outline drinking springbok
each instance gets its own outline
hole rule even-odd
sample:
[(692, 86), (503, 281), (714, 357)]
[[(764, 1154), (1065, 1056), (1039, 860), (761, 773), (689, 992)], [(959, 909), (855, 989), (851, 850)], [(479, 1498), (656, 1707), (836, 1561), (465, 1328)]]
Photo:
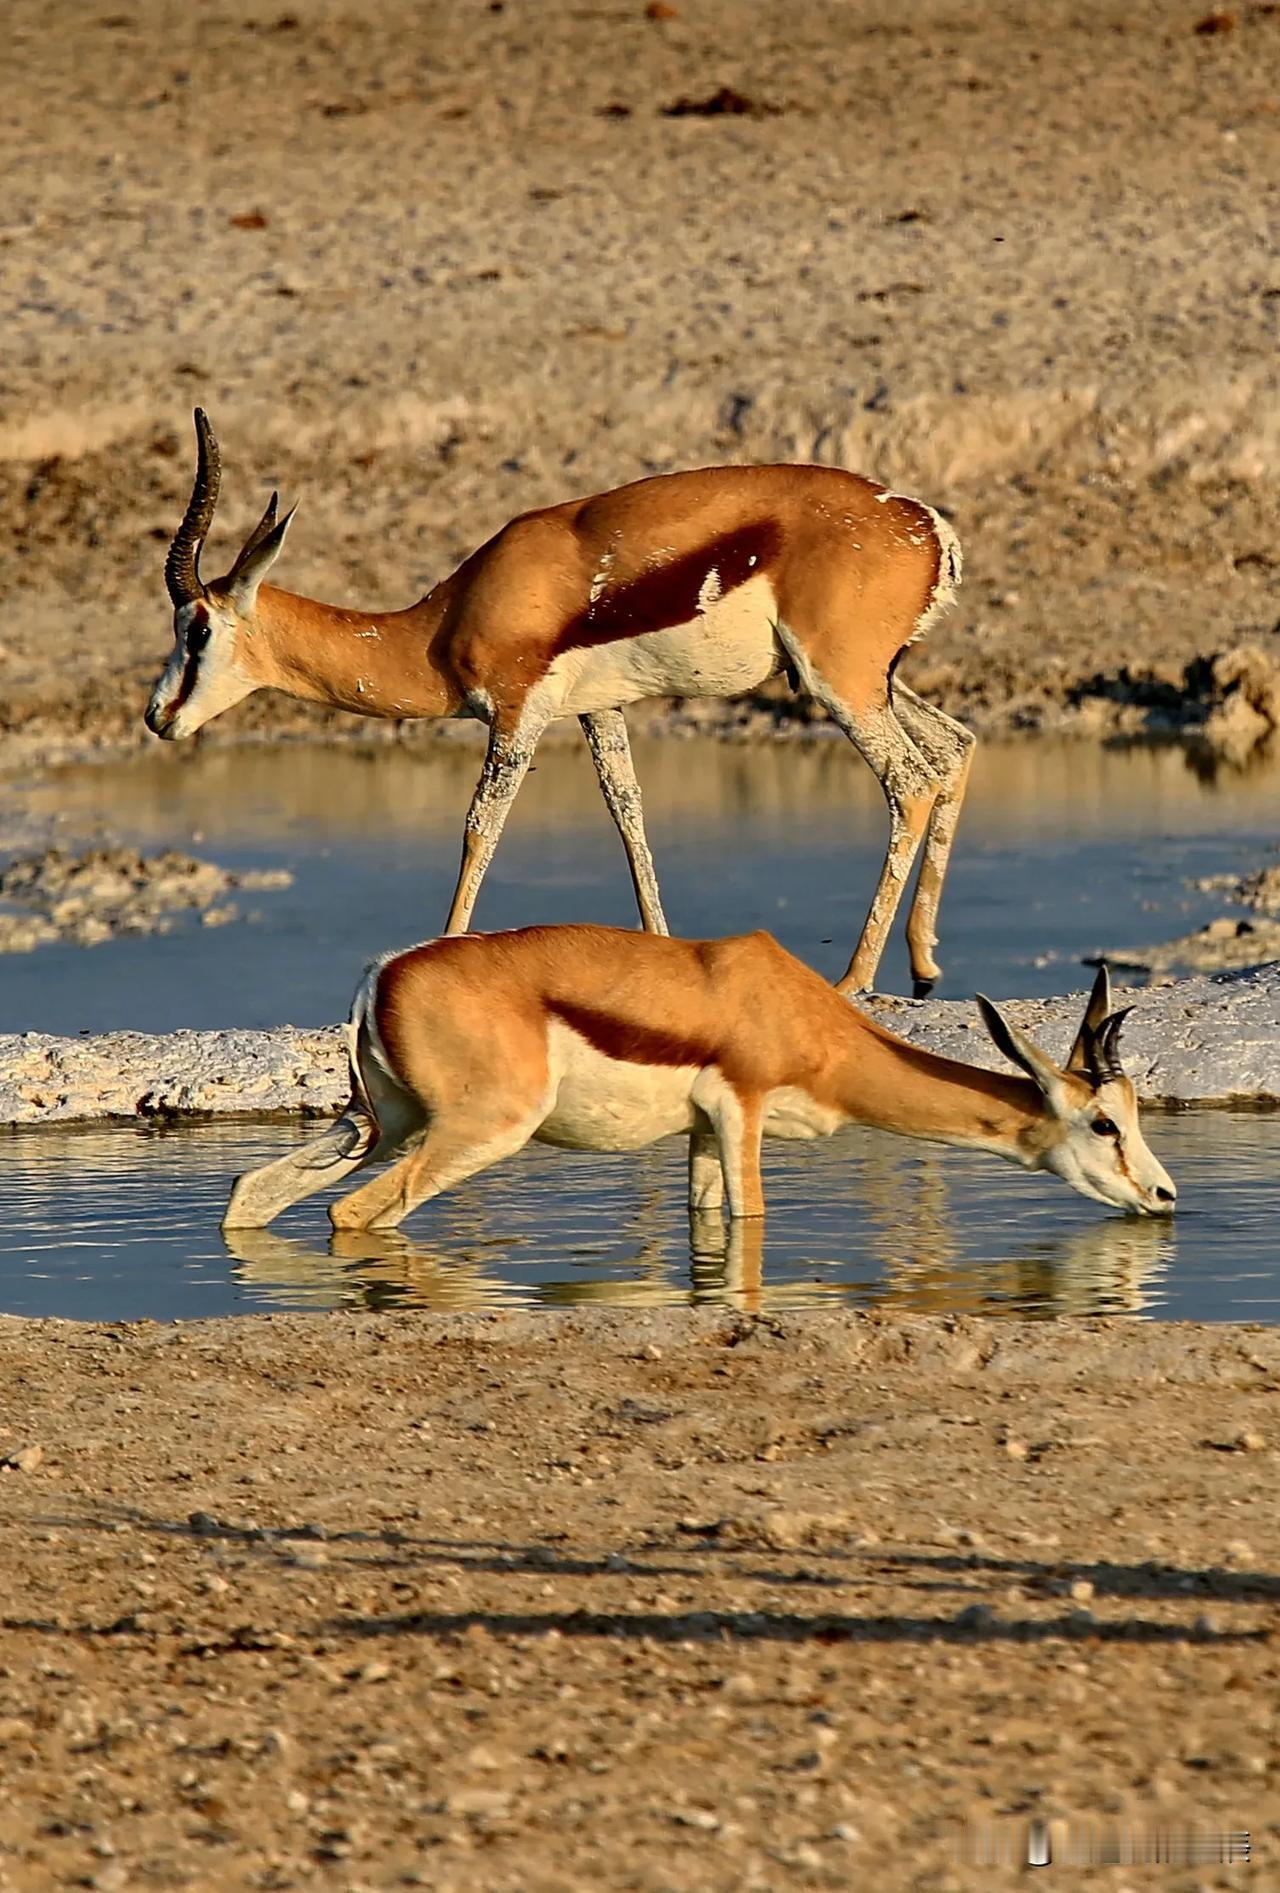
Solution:
[(815, 466), (732, 466), (660, 476), (516, 517), (415, 605), (381, 614), (323, 604), (265, 584), (293, 514), (278, 519), (276, 494), (224, 578), (205, 583), (199, 557), (214, 516), (220, 477), (219, 451), (206, 415), (196, 410), (197, 469), (191, 498), (164, 565), (174, 612), (175, 647), (151, 695), (145, 721), (162, 738), (183, 738), (260, 687), (381, 719), (474, 716), (489, 726), (488, 752), (466, 820), (463, 855), (446, 931), (465, 931), (502, 827), (543, 730), (555, 717), (579, 716), (610, 813), (622, 836), (645, 929), (667, 933), (621, 705), (656, 695), (738, 697), (782, 669), (829, 712), (878, 777), (890, 811), (889, 843), (870, 910), (840, 990), (870, 987), (921, 839), (926, 842), (906, 932), (917, 994), (938, 978), (936, 916), (970, 764), (973, 735), (893, 678), (898, 659), (952, 598), (962, 570), (956, 535), (932, 508), (841, 470)]
[(766, 933), (698, 942), (583, 925), (440, 938), (386, 957), (369, 967), (356, 992), (347, 1028), (353, 1094), (342, 1119), (319, 1138), (236, 1181), (223, 1226), (262, 1227), (288, 1205), (383, 1158), (391, 1167), (330, 1207), (337, 1229), (394, 1228), (415, 1206), (536, 1140), (579, 1150), (625, 1151), (678, 1132), (689, 1136), (689, 1206), (698, 1213), (727, 1203), (731, 1217), (762, 1216), (761, 1137), (814, 1138), (850, 1122), (987, 1151), (1029, 1168), (1051, 1170), (1085, 1196), (1141, 1215), (1171, 1211), (1176, 1190), (1143, 1139), (1133, 1086), (1120, 1067), (1116, 1042), (1125, 1013), (1112, 1011), (1108, 972), (1100, 969), (1072, 1051), (1060, 1067), (982, 997), (977, 1000), (987, 1031), (1021, 1076), (969, 1066), (914, 1047), (871, 1020)]

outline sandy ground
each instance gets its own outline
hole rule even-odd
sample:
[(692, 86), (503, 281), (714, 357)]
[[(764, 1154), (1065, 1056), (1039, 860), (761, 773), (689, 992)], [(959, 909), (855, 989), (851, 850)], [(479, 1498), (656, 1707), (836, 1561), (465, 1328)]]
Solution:
[[(212, 570), (258, 513), (271, 483), (305, 499), (280, 577), (300, 589), (372, 606), (408, 600), (517, 510), (676, 465), (768, 457), (839, 461), (927, 495), (951, 511), (970, 555), (961, 606), (911, 660), (914, 683), (979, 724), (1165, 720), (1237, 695), (1238, 646), (1257, 650), (1233, 740), (1247, 744), (1280, 718), (1274, 526), (1280, 421), (1275, 179), (1280, 170), (1280, 8), (1240, 0), (1207, 32), (1203, 0), (915, 0), (686, 0), (654, 10), (636, 1), (470, 0), (106, 5), (10, 0), (0, 160), (7, 185), (0, 220), (0, 589), (0, 726), (11, 758), (139, 735), (138, 710), (169, 638), (160, 562), (189, 483), (191, 405), (204, 402), (221, 430), (227, 473)], [(227, 719), (231, 732), (303, 718), (260, 699)], [(755, 109), (710, 115), (687, 111), (727, 85)]]
[[(835, 460), (923, 493), (950, 511), (969, 553), (961, 605), (910, 660), (912, 682), (978, 724), (1119, 723), (1216, 707), (1243, 748), (1275, 724), (1279, 281), (1274, 250), (1280, 9), (1232, 0), (1223, 31), (1197, 32), (1205, 0), (1040, 0), (1038, 5), (740, 0), (559, 4), (493, 0), (171, 4), (9, 0), (0, 205), (0, 725), (6, 762), (129, 740), (169, 637), (160, 562), (189, 483), (189, 408), (212, 410), (228, 468), (212, 570), (276, 485), (304, 498), (282, 582), (370, 606), (406, 601), (517, 510), (673, 466), (739, 459)], [(635, 1316), (542, 1323), (332, 1318), (113, 1330), (0, 1322), (0, 1755), (0, 1888), (573, 1889), (990, 1888), (1002, 1871), (964, 1864), (965, 1822), (1064, 1817), (1252, 1832), (1262, 1885), (1277, 1877), (1274, 1439), (1280, 1344), (1271, 1332), (828, 1319), (759, 1325)], [(230, 735), (316, 720), (260, 701), (226, 719)], [(1241, 1884), (1240, 1868), (1162, 1870), (1171, 1893)], [(668, 115), (731, 85), (755, 111)]]
[[(965, 1860), (976, 1829), (1023, 1849), (1033, 1816), (1106, 1830), (1250, 1832), (1255, 1867), (1160, 1868), (1168, 1893), (1276, 1883), (1280, 1862), (1275, 1726), (1279, 1538), (1274, 1504), (1280, 1335), (1261, 1329), (830, 1316), (773, 1320), (639, 1313), (546, 1319), (289, 1317), (157, 1328), (0, 1322), (1, 1451), (28, 1469), (1, 1470), (0, 1888), (196, 1888), (671, 1889), (877, 1888), (959, 1893), (1020, 1882), (1023, 1874)], [(1132, 1888), (1152, 1874), (1060, 1874), (1061, 1884)]]

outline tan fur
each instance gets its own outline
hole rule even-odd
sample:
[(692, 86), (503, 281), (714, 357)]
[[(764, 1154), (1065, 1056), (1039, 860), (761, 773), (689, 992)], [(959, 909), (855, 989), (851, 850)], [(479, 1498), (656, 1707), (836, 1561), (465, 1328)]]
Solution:
[(740, 696), (785, 664), (830, 712), (876, 773), (890, 807), (891, 839), (874, 900), (842, 989), (870, 985), (920, 841), (928, 836), (925, 864), (908, 931), (913, 973), (920, 986), (937, 977), (935, 920), (972, 743), (969, 732), (915, 698), (899, 714), (889, 678), (894, 661), (952, 595), (960, 572), (954, 534), (927, 506), (836, 468), (785, 465), (717, 468), (660, 476), (521, 516), (510, 522), (420, 602), (400, 612), (367, 613), (320, 604), (258, 581), (280, 548), (282, 524), (247, 582), (239, 567), (204, 590), (213, 629), (206, 655), (184, 658), (190, 606), (178, 607), (175, 655), (153, 692), (147, 720), (158, 735), (185, 736), (257, 687), (379, 718), (473, 715), (490, 725), (489, 754), (466, 823), (463, 859), (446, 930), (464, 931), (508, 812), (543, 728), (558, 715), (579, 715), (587, 732), (607, 803), (624, 840), (645, 926), (665, 931), (620, 704), (655, 695)]
[[(1110, 1075), (1102, 1084), (1055, 1065), (992, 1011), (995, 1028), (1035, 1078), (968, 1066), (913, 1047), (861, 1013), (767, 934), (694, 942), (581, 925), (446, 938), (392, 956), (369, 971), (352, 1006), (353, 1096), (344, 1123), (367, 1122), (361, 1157), (352, 1136), (326, 1138), (238, 1182), (227, 1216), (232, 1225), (260, 1220), (380, 1155), (396, 1157), (390, 1169), (332, 1207), (339, 1228), (391, 1226), (421, 1201), (536, 1139), (587, 1149), (627, 1149), (670, 1133), (691, 1137), (690, 1208), (706, 1212), (726, 1197), (733, 1216), (762, 1214), (761, 1136), (820, 1136), (848, 1122), (991, 1151), (1031, 1168), (1053, 1168), (1082, 1193), (1146, 1214), (1172, 1206), (1173, 1187), (1142, 1139), (1131, 1085)], [(1091, 1122), (1109, 1115), (1120, 1129), (1115, 1139), (1096, 1136)]]

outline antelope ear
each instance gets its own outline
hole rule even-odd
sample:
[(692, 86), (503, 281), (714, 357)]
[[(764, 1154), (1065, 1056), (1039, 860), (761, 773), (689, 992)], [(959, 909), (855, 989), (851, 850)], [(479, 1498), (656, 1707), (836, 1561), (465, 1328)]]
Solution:
[(263, 520), (250, 536), (229, 575), (219, 588), (224, 590), (239, 613), (245, 617), (252, 613), (260, 585), (279, 554), (297, 506), (276, 523), (267, 523), (274, 520), (275, 494)]
[(251, 555), (260, 545), (277, 524), (278, 491), (273, 491), (261, 519), (245, 540), (225, 582), (229, 584), (237, 577)]
[(1091, 1076), (1095, 1068), (1094, 1045), (1097, 1035), (1111, 1011), (1112, 999), (1108, 965), (1103, 959), (1099, 964), (1094, 983), (1082, 1022), (1064, 1067), (1068, 1071)]
[(983, 1021), (992, 1040), (1005, 1057), (1035, 1082), (1045, 1096), (1051, 1100), (1061, 1096), (1063, 1072), (1025, 1033), (1006, 1020), (992, 1002), (979, 993), (975, 998)]

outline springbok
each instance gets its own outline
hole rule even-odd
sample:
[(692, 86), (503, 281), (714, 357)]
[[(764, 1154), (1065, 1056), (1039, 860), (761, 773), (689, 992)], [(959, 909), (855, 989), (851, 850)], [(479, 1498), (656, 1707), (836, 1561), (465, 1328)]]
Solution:
[(1085, 1196), (1141, 1215), (1171, 1211), (1175, 1187), (1142, 1138), (1133, 1086), (1120, 1067), (1116, 1042), (1125, 1013), (1112, 1011), (1108, 973), (1100, 969), (1068, 1061), (1059, 1067), (981, 996), (977, 1001), (987, 1030), (1021, 1077), (970, 1066), (916, 1048), (871, 1020), (766, 933), (699, 942), (578, 925), (442, 938), (375, 961), (357, 989), (347, 1026), (352, 1095), (342, 1120), (300, 1149), (237, 1180), (223, 1221), (226, 1228), (263, 1226), (288, 1205), (382, 1158), (397, 1158), (390, 1168), (330, 1207), (339, 1230), (395, 1227), (416, 1205), (524, 1147), (531, 1139), (581, 1150), (627, 1150), (678, 1132), (689, 1136), (689, 1207), (696, 1214), (727, 1204), (731, 1218), (762, 1216), (761, 1136), (814, 1138), (853, 1122), (930, 1140), (983, 1149), (1032, 1169), (1050, 1169)]
[(381, 719), (473, 716), (489, 725), (488, 752), (466, 820), (462, 863), (445, 931), (464, 932), (505, 820), (543, 730), (555, 717), (579, 716), (609, 811), (623, 838), (644, 929), (667, 933), (621, 705), (656, 695), (738, 697), (782, 669), (824, 707), (874, 770), (889, 806), (890, 836), (874, 899), (840, 990), (870, 987), (921, 839), (926, 840), (907, 931), (916, 994), (938, 979), (936, 916), (971, 759), (973, 735), (892, 677), (899, 657), (952, 598), (962, 570), (957, 538), (932, 508), (838, 469), (798, 465), (727, 467), (660, 476), (516, 517), (414, 606), (384, 614), (334, 607), (265, 584), (293, 514), (278, 519), (276, 494), (224, 578), (205, 584), (198, 567), (219, 494), (220, 458), (208, 417), (196, 410), (198, 462), (191, 498), (166, 559), (165, 578), (174, 608), (174, 649), (151, 694), (145, 721), (157, 736), (182, 739), (260, 687)]

